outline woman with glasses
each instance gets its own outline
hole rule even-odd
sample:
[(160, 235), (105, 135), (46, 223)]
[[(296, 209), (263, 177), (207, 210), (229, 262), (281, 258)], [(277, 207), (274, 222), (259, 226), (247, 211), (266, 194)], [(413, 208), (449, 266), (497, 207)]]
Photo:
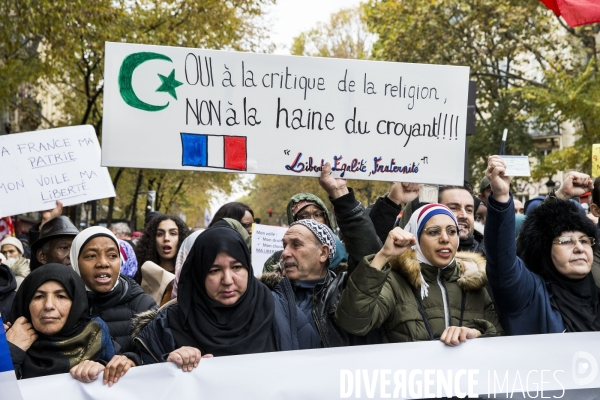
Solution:
[(500, 320), (507, 333), (511, 335), (593, 331), (600, 331), (600, 291), (595, 284), (591, 271), (597, 229), (575, 203), (561, 199), (565, 192), (574, 197), (589, 190), (591, 179), (585, 174), (569, 173), (561, 189), (528, 215), (515, 242), (515, 225), (513, 199), (509, 191), (510, 178), (506, 176), (506, 165), (500, 156), (491, 156), (488, 161), (486, 173), (491, 185), (492, 193), (489, 198), (485, 235), (488, 274)]
[(345, 330), (356, 335), (364, 335), (381, 327), (385, 342), (398, 342), (440, 340), (449, 346), (455, 346), (469, 339), (485, 336), (495, 336), (502, 333), (492, 302), (486, 290), (485, 262), (479, 254), (465, 252), (457, 253), (459, 241), (457, 219), (446, 206), (439, 204), (430, 204), (415, 210), (405, 230), (398, 227), (390, 231), (383, 247), (377, 254), (365, 257), (351, 275), (342, 295), (336, 314), (337, 323)]

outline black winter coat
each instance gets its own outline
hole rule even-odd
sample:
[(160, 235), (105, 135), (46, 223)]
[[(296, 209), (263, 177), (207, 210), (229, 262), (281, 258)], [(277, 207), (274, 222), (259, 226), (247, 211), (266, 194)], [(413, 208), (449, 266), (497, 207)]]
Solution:
[(475, 230), (473, 235), (471, 238), (464, 240), (465, 239), (460, 239), (458, 251), (468, 251), (474, 253), (478, 253), (485, 257), (485, 250), (484, 237), (479, 231)]
[(334, 207), (334, 213), (348, 253), (348, 270), (337, 274), (329, 270), (323, 283), (317, 284), (314, 289), (314, 299), (312, 309), (312, 315), (321, 336), (323, 347), (336, 347), (354, 345), (376, 344), (381, 342), (380, 332), (376, 330), (363, 337), (356, 336), (348, 333), (338, 326), (335, 317), (335, 312), (338, 306), (342, 291), (346, 286), (349, 276), (364, 257), (378, 252), (382, 245), (367, 212), (360, 202), (355, 198), (353, 190), (349, 188), (349, 193), (336, 199), (329, 198)]
[(370, 206), (366, 210), (375, 228), (377, 235), (382, 243), (384, 243), (389, 233), (394, 227), (394, 225), (398, 216), (402, 211), (402, 207), (389, 199), (387, 194), (378, 198), (375, 203)]
[[(308, 319), (295, 304), (293, 290), (288, 279), (284, 278), (279, 282), (264, 282), (272, 291), (275, 307), (272, 329), (275, 340), (277, 351), (286, 351), (319, 348), (321, 343), (318, 333), (314, 331)], [(169, 306), (174, 305), (175, 300), (164, 305), (161, 309), (145, 313), (137, 317), (134, 323), (134, 336), (139, 348), (141, 355), (144, 364), (153, 364), (159, 362), (166, 362), (168, 355), (179, 347), (175, 341), (167, 316)]]
[(139, 365), (140, 361), (136, 347), (131, 337), (132, 331), (132, 320), (135, 315), (158, 307), (153, 298), (143, 292), (142, 288), (132, 279), (120, 274), (119, 283), (111, 292), (104, 294), (100, 294), (92, 292), (88, 292), (88, 298), (92, 317), (100, 317), (108, 326), (111, 335), (115, 344), (115, 353), (125, 355)]
[(15, 277), (10, 269), (7, 265), (0, 264), (0, 315), (5, 323), (9, 320), (11, 311), (12, 304), (16, 294), (17, 283)]

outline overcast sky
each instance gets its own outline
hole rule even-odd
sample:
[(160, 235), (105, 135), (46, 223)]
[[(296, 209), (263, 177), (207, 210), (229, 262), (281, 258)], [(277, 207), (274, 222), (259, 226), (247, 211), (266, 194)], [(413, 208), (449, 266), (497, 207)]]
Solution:
[(317, 22), (327, 22), (331, 14), (338, 11), (343, 8), (348, 8), (357, 6), (360, 2), (359, 0), (277, 0), (277, 3), (269, 9), (269, 18), (273, 23), (271, 39), (277, 46), (276, 54), (289, 55), (289, 49), (291, 45), (293, 37), (297, 36), (302, 32), (306, 31), (314, 27)]
[[(327, 22), (331, 14), (336, 12), (343, 8), (347, 8), (354, 7), (360, 4), (361, 0), (277, 0), (277, 4), (269, 8), (268, 13), (268, 20), (272, 23), (271, 40), (277, 47), (273, 54), (288, 55), (294, 37), (312, 28), (319, 22)], [(247, 193), (238, 187), (231, 196), (216, 196), (211, 202), (210, 211), (212, 215), (226, 202), (234, 201)], [(244, 179), (251, 179), (252, 175), (247, 174)], [(188, 221), (190, 224), (194, 221)]]

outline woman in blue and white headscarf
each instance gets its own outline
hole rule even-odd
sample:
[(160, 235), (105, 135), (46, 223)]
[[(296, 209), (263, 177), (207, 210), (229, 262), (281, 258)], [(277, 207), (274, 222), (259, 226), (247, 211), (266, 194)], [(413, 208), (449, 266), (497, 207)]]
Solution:
[(364, 258), (351, 276), (336, 312), (337, 322), (342, 328), (355, 335), (363, 335), (381, 327), (385, 342), (398, 342), (432, 340), (442, 340), (446, 345), (454, 346), (473, 338), (499, 335), (502, 331), (492, 302), (486, 290), (485, 261), (479, 254), (457, 251), (459, 243), (457, 219), (446, 206), (439, 204), (428, 204), (415, 211), (405, 229), (397, 227), (390, 232), (383, 247), (378, 253)]

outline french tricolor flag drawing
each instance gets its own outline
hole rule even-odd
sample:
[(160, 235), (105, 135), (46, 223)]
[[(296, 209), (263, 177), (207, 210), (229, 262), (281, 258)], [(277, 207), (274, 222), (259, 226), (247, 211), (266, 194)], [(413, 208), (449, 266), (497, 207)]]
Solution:
[(247, 137), (241, 136), (207, 135), (203, 134), (181, 133), (182, 145), (182, 165), (186, 166), (207, 167), (232, 170), (246, 171), (247, 167)]
[(23, 400), (18, 384), (9, 350), (8, 344), (3, 326), (2, 318), (0, 315), (0, 399)]

